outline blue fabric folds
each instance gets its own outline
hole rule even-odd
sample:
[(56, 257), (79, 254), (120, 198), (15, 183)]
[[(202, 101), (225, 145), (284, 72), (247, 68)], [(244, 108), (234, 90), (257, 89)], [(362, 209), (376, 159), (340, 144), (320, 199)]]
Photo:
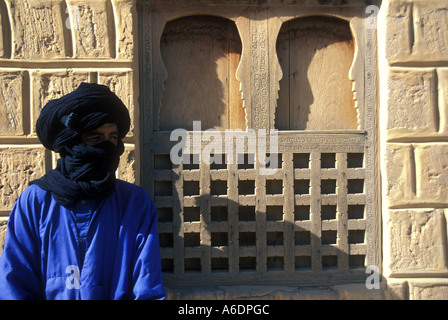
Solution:
[(157, 211), (149, 195), (142, 188), (118, 179), (114, 191), (92, 208), (92, 217), (89, 221), (85, 235), (81, 234), (71, 213), (76, 210), (76, 206), (64, 207), (55, 202), (51, 194), (35, 185), (30, 186), (21, 194), (10, 215), (4, 249), (0, 259), (0, 299), (72, 299), (76, 300), (143, 299), (165, 299), (165, 293), (163, 288), (157, 227)]

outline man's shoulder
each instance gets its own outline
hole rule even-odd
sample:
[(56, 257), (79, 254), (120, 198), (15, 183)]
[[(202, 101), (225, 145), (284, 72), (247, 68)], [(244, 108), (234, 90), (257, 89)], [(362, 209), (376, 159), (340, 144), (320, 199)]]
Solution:
[(20, 198), (25, 199), (32, 199), (43, 200), (49, 194), (51, 194), (49, 192), (43, 189), (36, 184), (31, 184), (26, 188), (24, 189), (20, 196)]
[(13, 211), (19, 211), (30, 219), (37, 219), (44, 212), (48, 213), (48, 210), (44, 210), (44, 208), (47, 208), (52, 205), (53, 200), (51, 195), (52, 194), (35, 184), (31, 184), (22, 191), (20, 195), (16, 201), (14, 206)]
[(117, 179), (116, 184), (116, 189), (118, 193), (130, 196), (131, 197), (140, 197), (144, 196), (149, 198), (149, 196), (145, 189), (139, 186), (129, 182), (123, 180)]
[(144, 208), (150, 209), (151, 212), (155, 209), (155, 205), (152, 199), (145, 189), (137, 185), (121, 180), (117, 179), (116, 186), (116, 197), (123, 207), (130, 208), (134, 216), (135, 212), (147, 212), (144, 210), (134, 210), (137, 208), (143, 209)]

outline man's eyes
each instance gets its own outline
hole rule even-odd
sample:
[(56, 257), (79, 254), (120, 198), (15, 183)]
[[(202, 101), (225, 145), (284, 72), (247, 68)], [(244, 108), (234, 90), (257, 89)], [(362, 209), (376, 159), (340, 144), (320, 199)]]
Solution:
[[(91, 141), (99, 141), (105, 139), (105, 137), (103, 135), (99, 134), (93, 134), (95, 135), (91, 135), (87, 136), (87, 139)], [(109, 138), (109, 139), (114, 141), (118, 140), (118, 135), (111, 135)]]
[(87, 138), (88, 139), (93, 141), (98, 140), (102, 138), (102, 136), (100, 135), (94, 134), (96, 135), (88, 135)]

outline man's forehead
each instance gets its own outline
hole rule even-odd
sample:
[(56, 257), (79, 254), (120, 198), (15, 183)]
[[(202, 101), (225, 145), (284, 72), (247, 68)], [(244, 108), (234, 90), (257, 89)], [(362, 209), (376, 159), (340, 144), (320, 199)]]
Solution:
[(91, 132), (96, 132), (111, 131), (119, 133), (118, 132), (118, 126), (114, 123), (106, 123), (101, 126), (95, 129), (88, 131)]

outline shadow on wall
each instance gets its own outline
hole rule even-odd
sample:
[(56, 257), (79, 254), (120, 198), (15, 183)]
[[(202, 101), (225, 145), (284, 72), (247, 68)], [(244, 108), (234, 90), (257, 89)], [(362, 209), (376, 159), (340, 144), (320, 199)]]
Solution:
[[(162, 254), (162, 267), (169, 297), (176, 299), (192, 299), (199, 297), (223, 299), (256, 298), (255, 292), (266, 290), (263, 297), (274, 299), (302, 299), (307, 297), (333, 299), (378, 299), (383, 298), (382, 284), (385, 285), (379, 269), (374, 266), (366, 270), (364, 255), (353, 255), (339, 250), (338, 243), (346, 241), (349, 245), (364, 243), (364, 231), (350, 230), (346, 239), (342, 239), (337, 229), (328, 228), (315, 235), (310, 229), (312, 221), (319, 219), (321, 225), (336, 225), (336, 209), (332, 206), (321, 206), (320, 212), (312, 213), (309, 206), (296, 206), (294, 210), (294, 223), (286, 222), (282, 206), (266, 206), (266, 212), (257, 212), (254, 206), (244, 206), (228, 199), (220, 205), (214, 205), (214, 197), (227, 193), (226, 180), (211, 185), (210, 194), (195, 197), (193, 206), (183, 208), (182, 212), (175, 212), (170, 208), (159, 208), (159, 235)], [(183, 271), (180, 276), (185, 276), (185, 283), (179, 278), (173, 282), (174, 259), (163, 254), (166, 249), (175, 255), (182, 256)], [(184, 196), (191, 197), (199, 192), (199, 183), (188, 183), (184, 188)], [(165, 229), (164, 224), (171, 224), (180, 217), (183, 222), (183, 232), (175, 234), (171, 228)], [(281, 186), (274, 184), (267, 188), (268, 194), (280, 192)], [(362, 219), (359, 212), (352, 211), (348, 213), (350, 219)], [(182, 243), (182, 252), (172, 252), (175, 242)], [(243, 194), (252, 192), (253, 186), (245, 182)], [(159, 188), (156, 194), (167, 196), (171, 191)], [(232, 220), (237, 222), (237, 226), (230, 226)], [(231, 251), (237, 252), (237, 256), (232, 256)]]
[(159, 130), (172, 130), (178, 128), (191, 130), (193, 121), (201, 120), (203, 128), (228, 129), (246, 129), (245, 118), (239, 87), (239, 83), (236, 79), (236, 69), (240, 60), (242, 46), (236, 26), (233, 21), (213, 16), (189, 16), (170, 21), (166, 25), (161, 38), (160, 48), (163, 60), (168, 75), (164, 85), (164, 89), (160, 113)]
[(277, 53), (284, 76), (280, 82), (280, 88), (278, 104), (276, 111), (276, 128), (283, 130), (311, 130), (358, 129), (357, 114), (352, 88), (352, 82), (349, 78), (349, 73), (354, 57), (354, 42), (348, 22), (337, 18), (318, 16), (294, 19), (283, 24), (277, 40)]
[[(222, 155), (222, 164), (210, 164), (210, 170), (197, 164), (182, 164), (183, 174), (174, 173), (173, 180), (154, 181), (154, 196), (159, 212), (159, 230), (163, 269), (167, 286), (210, 285), (248, 285), (327, 286), (343, 283), (365, 284), (367, 276), (365, 266), (366, 251), (365, 206), (352, 202), (339, 208), (337, 203), (327, 200), (335, 197), (338, 191), (336, 180), (319, 179), (319, 183), (311, 186), (309, 178), (298, 179), (294, 181), (289, 199), (293, 196), (295, 200), (291, 208), (284, 205), (284, 180), (267, 176), (261, 181), (245, 175), (245, 171), (254, 169), (253, 159), (246, 154), (243, 161), (229, 171), (238, 170), (240, 175), (237, 181), (227, 180), (225, 155)], [(346, 192), (351, 195), (364, 193), (364, 185), (361, 180), (349, 180)], [(168, 154), (155, 157), (155, 170), (172, 170)], [(309, 168), (310, 159), (308, 154), (299, 154), (292, 159), (294, 168)], [(323, 169), (335, 167), (335, 154), (323, 154), (320, 162)], [(353, 153), (348, 159), (349, 168), (362, 166), (362, 156)], [(199, 179), (200, 170), (206, 170), (209, 179)], [(255, 196), (266, 193), (262, 198)], [(239, 197), (237, 202), (231, 197)], [(278, 163), (283, 163), (279, 156)], [(376, 274), (380, 278), (379, 269)], [(311, 190), (319, 188), (317, 192)]]

